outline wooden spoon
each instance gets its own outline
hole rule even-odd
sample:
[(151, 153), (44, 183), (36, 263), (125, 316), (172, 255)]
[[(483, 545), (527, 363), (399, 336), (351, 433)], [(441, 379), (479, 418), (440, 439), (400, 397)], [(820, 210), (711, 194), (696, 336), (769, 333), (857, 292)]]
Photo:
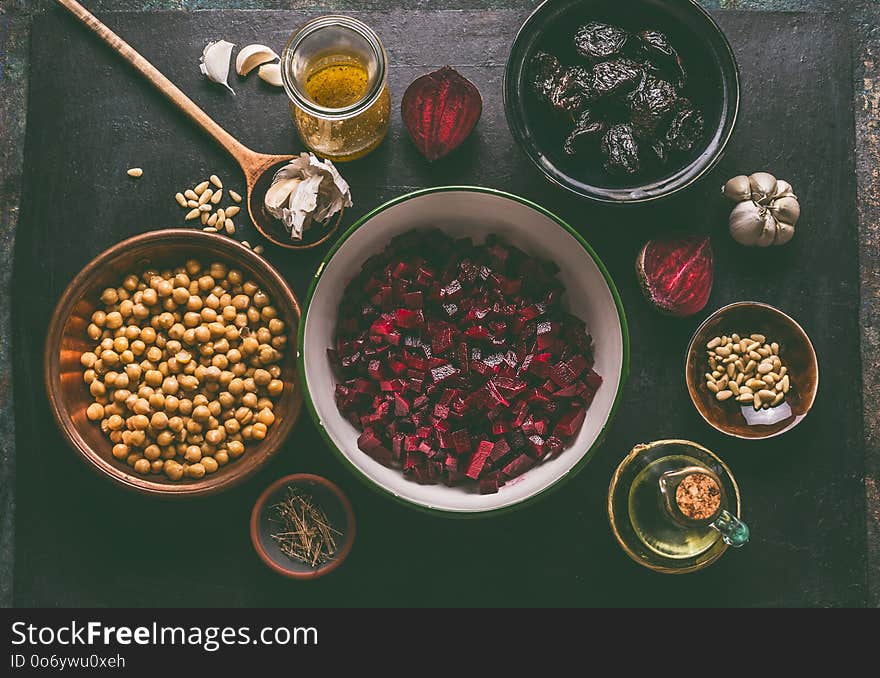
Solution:
[(279, 221), (273, 217), (265, 210), (263, 199), (279, 166), (288, 162), (295, 156), (287, 155), (269, 155), (255, 152), (242, 144), (219, 125), (146, 59), (75, 0), (58, 0), (56, 1), (95, 33), (209, 135), (237, 161), (244, 175), (246, 184), (248, 213), (254, 226), (265, 238), (279, 246), (291, 249), (307, 249), (324, 243), (335, 231), (341, 219), (341, 212), (323, 228), (315, 229), (313, 238), (307, 241), (309, 230), (302, 241), (292, 240)]

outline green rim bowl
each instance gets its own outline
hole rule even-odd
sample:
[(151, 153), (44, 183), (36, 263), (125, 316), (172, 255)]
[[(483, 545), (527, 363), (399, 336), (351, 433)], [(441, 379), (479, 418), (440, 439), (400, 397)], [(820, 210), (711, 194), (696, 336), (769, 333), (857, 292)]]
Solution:
[[(449, 186), (418, 191), (393, 199), (361, 218), (337, 241), (318, 269), (307, 295), (307, 306), (299, 331), (300, 373), (308, 411), (331, 448), (349, 469), (371, 486), (407, 505), (448, 515), (469, 516), (501, 511), (527, 503), (578, 472), (594, 454), (618, 405), (628, 372), (629, 340), (624, 311), (616, 288), (603, 263), (585, 240), (569, 225), (543, 208), (517, 196), (487, 188), (460, 186)], [(595, 341), (595, 368), (604, 378), (578, 437), (559, 455), (506, 484), (497, 494), (481, 495), (469, 488), (418, 484), (404, 477), (399, 469), (386, 468), (357, 448), (358, 431), (338, 412), (334, 398), (335, 376), (325, 350), (331, 347), (340, 299), (348, 282), (359, 272), (366, 258), (383, 251), (392, 237), (406, 231), (439, 227), (455, 237), (469, 236), (479, 243), (492, 232), (533, 255), (556, 262), (560, 269), (559, 277), (566, 288), (565, 302), (573, 313), (584, 319)]]
[[(722, 156), (735, 127), (740, 103), (740, 83), (736, 59), (724, 34), (708, 13), (693, 0), (546, 0), (525, 21), (514, 40), (505, 70), (503, 89), (505, 114), (513, 137), (534, 165), (552, 182), (583, 198), (605, 203), (622, 204), (645, 203), (675, 194), (696, 182), (714, 167)], [(706, 123), (703, 143), (687, 155), (662, 168), (656, 168), (632, 178), (614, 178), (604, 171), (598, 148), (584, 151), (573, 159), (562, 151), (562, 142), (566, 134), (558, 119), (548, 116), (548, 111), (533, 92), (529, 80), (529, 61), (537, 50), (545, 50), (559, 57), (564, 64), (573, 65), (578, 58), (571, 43), (577, 27), (591, 20), (606, 21), (634, 31), (649, 28), (665, 32), (682, 57), (689, 77), (685, 94), (703, 111)]]

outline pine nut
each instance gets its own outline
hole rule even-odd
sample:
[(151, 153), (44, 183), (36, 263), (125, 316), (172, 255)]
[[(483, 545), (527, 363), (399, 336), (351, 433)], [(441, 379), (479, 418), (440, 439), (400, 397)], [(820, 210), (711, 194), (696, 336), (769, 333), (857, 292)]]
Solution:
[(736, 401), (742, 403), (747, 403), (752, 402), (753, 398), (751, 393), (740, 393), (742, 394), (736, 397)]
[(740, 395), (740, 391), (739, 387), (735, 381), (731, 381), (728, 385), (728, 389), (736, 396)]
[(716, 393), (716, 399), (723, 402), (728, 399), (733, 395), (732, 391), (728, 390), (723, 390)]
[(199, 205), (205, 204), (212, 198), (213, 194), (212, 189), (208, 188), (200, 194), (199, 201)]
[(193, 200), (191, 199), (187, 201), (187, 206), (194, 209), (199, 207), (199, 204), (197, 200)]
[(261, 254), (264, 252), (264, 248), (262, 245), (258, 245), (253, 248), (253, 251), (257, 254)]
[(766, 374), (772, 371), (773, 367), (771, 363), (761, 363), (757, 369), (758, 373), (762, 375)]
[(218, 232), (216, 228), (209, 226), (207, 226), (202, 229), (205, 232), (215, 233)]
[(211, 214), (207, 221), (207, 225), (213, 227), (216, 225), (217, 221), (217, 214), (215, 213)]
[(775, 406), (781, 403), (785, 396), (785, 394), (783, 393), (778, 393), (771, 402), (771, 406)]
[(752, 340), (762, 344), (766, 341), (766, 337), (764, 335), (760, 334), (751, 334), (750, 337)]
[(212, 184), (218, 188), (222, 188), (223, 186), (222, 182), (216, 174), (212, 174), (209, 179), (209, 180)]
[(188, 189), (184, 192), (184, 196), (188, 199), (193, 200), (198, 200), (198, 196), (192, 189)]
[(200, 217), (202, 225), (207, 225), (207, 222), (209, 218), (209, 214), (206, 212), (201, 212), (201, 217)]
[(730, 379), (734, 379), (735, 377), (736, 372), (736, 368), (734, 363), (729, 363), (726, 370), (728, 378)]
[(733, 343), (739, 343), (741, 339), (739, 335), (735, 333), (731, 335), (731, 339)]
[(127, 175), (134, 178), (138, 178), (142, 176), (143, 172), (142, 168), (134, 167), (127, 170)]
[(711, 350), (716, 348), (721, 345), (721, 338), (719, 337), (715, 337), (707, 343), (707, 348)]
[(222, 198), (223, 194), (222, 188), (214, 192), (211, 198), (211, 203), (215, 205), (219, 203)]
[(191, 220), (198, 218), (200, 214), (200, 209), (196, 208), (188, 212), (184, 219), (188, 221)]
[(227, 218), (224, 223), (225, 227), (228, 232), (231, 228), (231, 230), (234, 234), (235, 230), (234, 224), (232, 220)]
[(729, 357), (731, 353), (730, 349), (725, 346), (719, 346), (716, 350), (716, 354), (724, 358)]
[(187, 207), (187, 201), (184, 194), (179, 192), (175, 194), (175, 199), (180, 206), (183, 207)]
[(720, 390), (719, 389), (717, 385), (714, 381), (707, 381), (707, 387), (711, 392), (716, 393)]
[(212, 206), (208, 204), (201, 204), (198, 209), (201, 211), (206, 213), (212, 211)]
[(237, 203), (241, 203), (242, 199), (241, 195), (235, 191), (230, 189), (229, 194), (233, 201)]
[(232, 217), (236, 215), (240, 212), (240, 207), (234, 205), (226, 208), (226, 216), (228, 217)]
[(193, 191), (199, 196), (207, 189), (209, 185), (209, 181), (203, 181), (194, 187)]
[(227, 216), (226, 211), (222, 208), (217, 209), (218, 221), (223, 222), (225, 222), (225, 220)]

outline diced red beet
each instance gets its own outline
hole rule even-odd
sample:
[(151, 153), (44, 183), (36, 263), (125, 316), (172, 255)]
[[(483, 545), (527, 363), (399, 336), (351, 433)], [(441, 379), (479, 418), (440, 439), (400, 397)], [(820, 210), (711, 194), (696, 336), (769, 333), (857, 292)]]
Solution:
[(583, 322), (564, 310), (555, 266), (535, 259), (490, 235), (485, 245), (476, 245), (468, 238), (453, 240), (436, 231), (407, 233), (394, 238), (385, 253), (370, 257), (345, 292), (332, 348), (328, 349), (328, 358), (342, 378), (333, 395), (342, 415), (363, 430), (357, 446), (382, 464), (403, 469), (407, 477), (418, 483), (471, 484), (475, 492), (496, 493), (504, 481), (563, 451), (565, 443), (576, 435), (602, 378), (593, 369), (593, 342)]
[(586, 413), (586, 408), (572, 408), (560, 418), (554, 429), (554, 435), (564, 438), (569, 438), (574, 437), (582, 425), (584, 421)]
[(510, 478), (516, 477), (531, 468), (535, 464), (535, 460), (526, 454), (521, 454), (502, 468), (502, 472), (505, 477)]
[(494, 447), (494, 443), (487, 441), (481, 441), (478, 446), (477, 450), (473, 454), (469, 462), (465, 475), (473, 480), (477, 480), (481, 475), (490, 455)]

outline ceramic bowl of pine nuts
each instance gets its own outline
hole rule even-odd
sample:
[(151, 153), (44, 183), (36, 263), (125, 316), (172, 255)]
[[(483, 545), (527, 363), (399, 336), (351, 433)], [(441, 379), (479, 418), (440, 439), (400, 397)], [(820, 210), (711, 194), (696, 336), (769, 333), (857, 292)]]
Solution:
[(302, 398), (296, 372), (296, 339), (300, 316), (299, 302), (280, 274), (252, 250), (223, 235), (185, 229), (165, 229), (139, 235), (114, 245), (90, 262), (65, 289), (49, 324), (44, 357), (44, 379), (52, 413), (66, 441), (93, 470), (130, 490), (169, 497), (189, 497), (217, 493), (245, 480), (276, 455), (300, 415)]
[(695, 332), (687, 349), (685, 369), (687, 386), (691, 400), (702, 418), (712, 427), (728, 435), (744, 439), (763, 439), (779, 435), (792, 429), (806, 417), (815, 399), (818, 387), (818, 362), (812, 343), (803, 328), (792, 318), (780, 310), (764, 303), (745, 301), (724, 306), (710, 315)]

